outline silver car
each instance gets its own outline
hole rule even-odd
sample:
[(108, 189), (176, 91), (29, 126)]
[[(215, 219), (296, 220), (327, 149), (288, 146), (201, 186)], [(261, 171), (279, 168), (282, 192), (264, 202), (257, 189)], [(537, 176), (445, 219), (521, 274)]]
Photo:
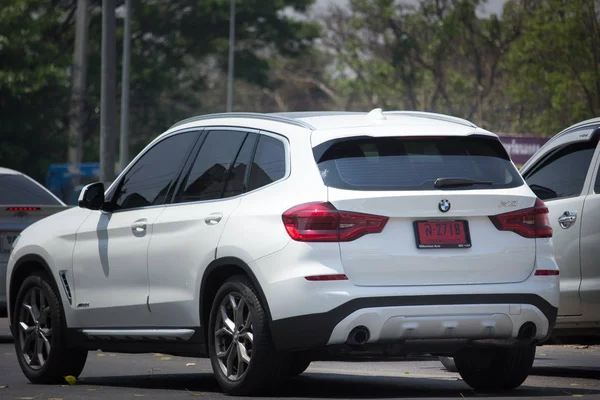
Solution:
[[(600, 118), (594, 118), (574, 125), (557, 134), (536, 152), (521, 168), (520, 173), (536, 195), (544, 201), (549, 210), (550, 223), (553, 229), (553, 241), (555, 249), (555, 257), (560, 270), (560, 301), (557, 321), (552, 334), (547, 344), (600, 344), (600, 145)], [(445, 367), (453, 372), (457, 370), (451, 357), (439, 357)]]
[(573, 125), (556, 135), (534, 154), (521, 169), (521, 174), (537, 196), (544, 201), (549, 209), (549, 215), (554, 234), (555, 257), (560, 269), (560, 285), (561, 292), (558, 318), (552, 337), (557, 343), (577, 343), (596, 344), (600, 343), (600, 150), (598, 144), (600, 136), (600, 117)]
[(0, 168), (0, 317), (5, 317), (7, 313), (6, 282), (6, 274), (7, 264), (12, 245), (22, 230), (33, 223), (54, 213), (65, 210), (67, 206), (49, 191), (30, 177), (16, 171), (5, 168)]

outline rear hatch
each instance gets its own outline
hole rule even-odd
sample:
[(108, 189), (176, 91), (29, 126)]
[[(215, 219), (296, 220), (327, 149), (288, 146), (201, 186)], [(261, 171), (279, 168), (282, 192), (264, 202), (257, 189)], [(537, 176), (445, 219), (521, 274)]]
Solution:
[(12, 174), (0, 174), (0, 262), (6, 262), (13, 243), (20, 232), (35, 222), (53, 214), (68, 208), (44, 188), (33, 180), (23, 175), (10, 173)]
[(328, 188), (328, 200), (339, 212), (361, 213), (388, 217), (384, 228), (378, 233), (366, 234), (354, 240), (339, 242), (345, 274), (355, 285), (376, 286), (474, 284), (520, 282), (531, 274), (535, 263), (535, 230), (536, 214), (544, 212), (534, 208), (536, 199), (524, 183), (499, 140), (492, 136), (475, 135), (471, 136), (417, 137), (359, 137), (336, 139), (316, 146), (313, 151), (323, 179)]

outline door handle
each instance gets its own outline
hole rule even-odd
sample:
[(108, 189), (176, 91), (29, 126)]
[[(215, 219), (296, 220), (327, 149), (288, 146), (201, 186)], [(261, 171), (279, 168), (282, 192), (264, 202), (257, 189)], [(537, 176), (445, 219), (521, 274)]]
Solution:
[(145, 219), (141, 219), (136, 221), (132, 224), (131, 228), (134, 233), (142, 233), (146, 231), (147, 224), (147, 220)]
[(559, 225), (560, 223), (561, 228), (566, 229), (570, 227), (577, 219), (577, 212), (575, 211), (565, 211), (558, 219)]
[(205, 217), (205, 223), (208, 225), (214, 225), (218, 224), (221, 220), (223, 216), (223, 214), (221, 213), (213, 213)]

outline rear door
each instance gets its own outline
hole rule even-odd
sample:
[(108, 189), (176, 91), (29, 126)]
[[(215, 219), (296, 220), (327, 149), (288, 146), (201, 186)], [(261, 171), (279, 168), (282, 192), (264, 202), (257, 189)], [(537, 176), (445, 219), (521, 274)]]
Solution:
[(342, 139), (327, 142), (315, 147), (314, 153), (329, 193), (329, 201), (339, 210), (373, 214), (390, 217), (382, 233), (365, 236), (353, 241), (339, 243), (345, 273), (357, 285), (376, 286), (471, 284), (517, 282), (526, 279), (533, 271), (535, 260), (535, 240), (514, 233), (497, 229), (490, 216), (534, 207), (536, 200), (522, 180), (501, 144), (496, 138), (488, 136), (448, 137), (405, 137)]
[(243, 193), (246, 174), (257, 140), (257, 133), (244, 130), (220, 128), (208, 130), (201, 139), (202, 145), (190, 164), (189, 169), (176, 192), (172, 204), (167, 207), (154, 223), (154, 229), (148, 252), (148, 267), (150, 283), (149, 305), (152, 312), (153, 323), (157, 326), (172, 326), (189, 327), (192, 321), (199, 325), (198, 300), (199, 279), (204, 268), (215, 259), (218, 242), (229, 217), (241, 201), (239, 195)]
[(556, 260), (560, 270), (560, 280), (561, 292), (559, 308), (559, 315), (564, 316), (582, 315), (582, 308), (579, 290), (582, 276), (581, 272), (580, 239), (582, 229), (584, 206), (590, 183), (588, 176), (592, 170), (590, 166), (598, 139), (581, 141), (581, 137), (585, 135), (589, 136), (593, 130), (589, 127), (577, 130), (560, 139), (554, 146), (546, 147), (542, 154), (537, 155), (537, 159), (522, 172), (523, 177), (532, 189), (546, 204), (550, 212), (549, 216), (553, 231), (553, 240)]

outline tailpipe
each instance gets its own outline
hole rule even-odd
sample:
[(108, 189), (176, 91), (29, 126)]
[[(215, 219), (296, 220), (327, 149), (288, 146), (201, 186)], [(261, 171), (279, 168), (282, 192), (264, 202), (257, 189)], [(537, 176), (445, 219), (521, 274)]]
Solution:
[(528, 321), (521, 326), (518, 333), (517, 339), (525, 341), (529, 341), (535, 338), (537, 332), (537, 328), (534, 322)]
[(348, 336), (346, 343), (349, 345), (363, 345), (368, 341), (370, 337), (370, 333), (368, 329), (364, 326), (358, 326), (353, 329)]

